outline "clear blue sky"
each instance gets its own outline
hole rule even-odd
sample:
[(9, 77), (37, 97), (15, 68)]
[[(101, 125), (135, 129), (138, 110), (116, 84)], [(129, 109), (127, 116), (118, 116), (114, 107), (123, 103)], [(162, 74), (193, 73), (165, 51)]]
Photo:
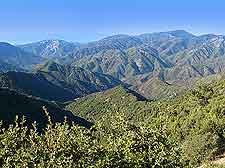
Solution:
[(58, 38), (73, 41), (84, 42), (96, 40), (109, 35), (118, 34), (138, 34), (150, 32), (166, 31), (168, 30), (183, 29), (196, 34), (209, 33), (225, 34), (225, 0), (1, 0), (0, 5), (0, 41), (7, 41), (13, 43), (22, 43), (52, 38)]

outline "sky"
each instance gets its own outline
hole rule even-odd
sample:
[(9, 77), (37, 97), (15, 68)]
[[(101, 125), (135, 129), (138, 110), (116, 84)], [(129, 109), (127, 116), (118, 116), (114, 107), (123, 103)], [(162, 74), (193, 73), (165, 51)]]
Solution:
[(223, 0), (0, 0), (0, 41), (9, 42), (13, 44), (19, 44), (47, 39), (63, 39), (68, 41), (81, 42), (85, 42), (97, 40), (107, 36), (118, 34), (128, 34), (133, 35), (138, 34), (182, 29), (198, 35), (199, 34), (213, 33), (218, 34), (225, 34), (225, 1)]

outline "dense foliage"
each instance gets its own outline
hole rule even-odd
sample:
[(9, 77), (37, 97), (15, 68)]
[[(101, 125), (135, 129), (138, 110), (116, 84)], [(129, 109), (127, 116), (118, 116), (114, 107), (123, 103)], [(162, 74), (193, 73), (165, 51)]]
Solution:
[(207, 160), (212, 159), (216, 156), (224, 152), (225, 146), (225, 119), (224, 115), (225, 111), (225, 95), (224, 97), (225, 89), (225, 82), (224, 81), (206, 85), (202, 84), (196, 89), (189, 91), (183, 96), (173, 100), (155, 101), (156, 102), (139, 101), (133, 96), (121, 88), (116, 88), (110, 91), (104, 93), (100, 93), (77, 101), (66, 107), (75, 113), (93, 121), (98, 121), (102, 118), (107, 118), (115, 114), (115, 111), (124, 111), (130, 122), (139, 123), (137, 124), (144, 123), (150, 127), (150, 128), (165, 132), (169, 136), (167, 136), (171, 141), (175, 141), (180, 149), (182, 163), (191, 167), (198, 165)]
[[(222, 81), (211, 84), (202, 84), (197, 88), (189, 91), (184, 95), (173, 100), (151, 101), (141, 100), (129, 90), (125, 89), (121, 86), (110, 90), (85, 97), (77, 100), (67, 106), (67, 109), (73, 111), (74, 114), (81, 116), (96, 123), (89, 129), (74, 124), (71, 126), (68, 122), (60, 123), (53, 123), (49, 115), (48, 124), (43, 132), (37, 131), (38, 124), (34, 123), (32, 128), (27, 128), (24, 120), (18, 120), (8, 128), (1, 127), (0, 142), (0, 163), (2, 167), (126, 167), (196, 167), (209, 162), (217, 156), (223, 154), (225, 150), (225, 82)], [(216, 167), (216, 165), (209, 165), (206, 167)]]
[(169, 139), (167, 137), (163, 132), (159, 132), (147, 126), (141, 126), (128, 122), (123, 115), (119, 114), (110, 118), (108, 118), (110, 122), (110, 127), (103, 121), (99, 122), (91, 129), (87, 129), (74, 125), (70, 128), (67, 123), (52, 125), (50, 118), (49, 123), (43, 134), (39, 134), (36, 129), (36, 124), (33, 124), (33, 129), (28, 130), (26, 126), (24, 126), (25, 121), (20, 122), (16, 121), (15, 126), (11, 126), (7, 129), (2, 128), (0, 136), (0, 163), (2, 167), (128, 167), (177, 167), (181, 167), (182, 165), (179, 158), (179, 149), (175, 143)]

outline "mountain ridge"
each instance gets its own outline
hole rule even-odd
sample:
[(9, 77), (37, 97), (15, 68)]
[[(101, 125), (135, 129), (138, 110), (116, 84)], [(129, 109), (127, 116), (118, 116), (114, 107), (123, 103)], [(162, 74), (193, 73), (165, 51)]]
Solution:
[(93, 124), (79, 117), (72, 115), (72, 113), (68, 111), (61, 109), (58, 105), (51, 102), (50, 102), (30, 96), (25, 95), (6, 88), (0, 88), (0, 95), (1, 99), (0, 103), (1, 107), (0, 116), (0, 120), (3, 121), (4, 126), (9, 126), (7, 125), (12, 124), (15, 122), (16, 116), (23, 117), (23, 115), (26, 119), (26, 125), (30, 127), (32, 123), (36, 121), (38, 125), (38, 129), (41, 131), (42, 128), (47, 124), (48, 120), (48, 119), (44, 111), (43, 112), (43, 107), (45, 107), (48, 111), (51, 118), (52, 122), (64, 122), (64, 118), (67, 117), (69, 123), (75, 122), (77, 124), (82, 126), (89, 127)]
[(54, 101), (66, 102), (85, 95), (100, 91), (102, 91), (120, 84), (122, 84), (122, 82), (108, 75), (101, 74), (88, 71), (81, 68), (73, 68), (56, 63), (53, 61), (49, 61), (42, 65), (41, 65), (32, 72), (34, 73), (20, 72), (13, 72), (13, 71), (0, 74), (0, 87), (4, 87), (8, 88), (13, 89), (21, 93), (24, 93), (49, 100)]
[[(224, 66), (225, 48), (224, 36), (212, 34), (196, 35), (183, 30), (175, 30), (164, 32), (148, 33), (137, 35), (126, 35), (122, 34), (110, 36), (100, 39), (100, 40), (87, 43), (73, 43), (60, 40), (48, 40), (21, 46), (17, 46), (26, 51), (45, 59), (52, 59), (60, 64), (72, 67), (79, 67), (92, 72), (112, 76), (130, 85), (138, 90), (145, 88), (145, 92), (149, 92), (147, 87), (142, 87), (143, 80), (160, 79), (165, 82), (175, 81), (190, 80), (196, 78), (200, 78), (225, 72)], [(2, 69), (9, 68), (7, 67), (3, 67)]]

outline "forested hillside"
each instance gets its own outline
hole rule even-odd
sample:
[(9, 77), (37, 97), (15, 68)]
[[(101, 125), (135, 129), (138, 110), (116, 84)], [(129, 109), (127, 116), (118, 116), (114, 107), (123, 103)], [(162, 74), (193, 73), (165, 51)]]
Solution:
[[(49, 124), (44, 133), (40, 135), (34, 129), (28, 130), (24, 127), (20, 127), (22, 123), (11, 127), (7, 129), (2, 129), (2, 134), (0, 135), (2, 151), (0, 155), (2, 165), (6, 166), (11, 164), (17, 166), (33, 164), (44, 167), (54, 165), (66, 165), (69, 167), (87, 167), (91, 166), (102, 167), (182, 167), (195, 167), (210, 164), (210, 160), (223, 155), (225, 148), (225, 136), (224, 132), (225, 128), (224, 106), (225, 98), (225, 81), (220, 81), (212, 84), (201, 85), (194, 89), (187, 91), (184, 95), (173, 100), (153, 101), (147, 101), (134, 92), (123, 88), (122, 86), (114, 88), (105, 92), (94, 94), (77, 100), (66, 107), (66, 109), (71, 110), (75, 115), (79, 115), (95, 123), (90, 129), (80, 127), (76, 125), (70, 128), (67, 123), (54, 125), (55, 121), (53, 113), (50, 113)], [(9, 109), (13, 107), (17, 109), (25, 109), (13, 106), (13, 102), (2, 109)], [(2, 90), (2, 93), (11, 93), (12, 96), (17, 93)], [(30, 122), (30, 114), (25, 116)], [(34, 99), (24, 97), (29, 101)], [(9, 102), (6, 98), (3, 101)], [(13, 161), (18, 158), (18, 162)], [(42, 106), (43, 102), (38, 105)]]
[(130, 123), (147, 126), (160, 132), (165, 132), (168, 138), (176, 143), (181, 155), (179, 158), (186, 164), (192, 167), (194, 167), (223, 153), (225, 148), (224, 149), (225, 139), (224, 135), (225, 125), (224, 109), (225, 95), (225, 84), (224, 80), (210, 85), (201, 85), (197, 88), (189, 91), (184, 95), (174, 100), (160, 101), (139, 101), (135, 96), (128, 93), (121, 87), (117, 88), (85, 98), (79, 100), (67, 106), (74, 114), (79, 115), (93, 121), (97, 122), (104, 120), (110, 128), (113, 124), (109, 118), (112, 116), (118, 117), (121, 113), (125, 116), (126, 120)]

